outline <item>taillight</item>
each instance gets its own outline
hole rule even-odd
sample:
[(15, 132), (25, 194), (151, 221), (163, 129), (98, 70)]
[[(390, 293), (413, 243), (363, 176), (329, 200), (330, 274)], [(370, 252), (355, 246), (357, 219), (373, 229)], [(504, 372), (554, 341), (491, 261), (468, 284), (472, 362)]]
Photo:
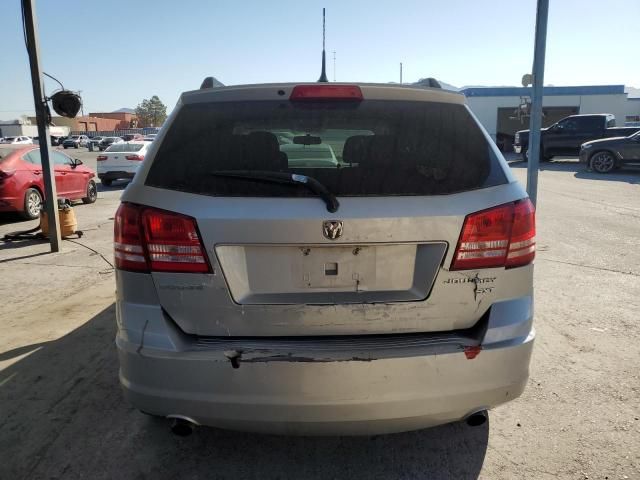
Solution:
[(172, 212), (146, 207), (122, 203), (115, 216), (114, 247), (117, 268), (136, 271), (179, 272), (202, 273), (210, 272), (209, 263), (193, 218)]
[(135, 154), (137, 155), (128, 155), (124, 157), (128, 160), (130, 160), (140, 161), (144, 160), (144, 156)]
[(114, 223), (114, 252), (116, 268), (125, 270), (144, 271), (148, 271), (148, 267), (143, 245), (140, 224), (140, 207), (122, 202), (116, 213)]
[(517, 202), (498, 206), (490, 209), (471, 214), (466, 217), (452, 263), (451, 270), (503, 267), (509, 268), (525, 265), (533, 261), (535, 254), (535, 218), (534, 207), (528, 198)]
[(308, 101), (331, 100), (340, 100), (359, 101), (363, 100), (363, 95), (359, 86), (353, 85), (345, 85), (326, 84), (322, 85), (299, 85), (294, 88), (289, 100), (295, 101), (308, 100)]
[(514, 203), (514, 216), (508, 253), (505, 266), (508, 268), (520, 266), (528, 264), (532, 262), (535, 256), (535, 208), (529, 199)]
[(109, 158), (105, 155), (98, 155), (96, 158), (97, 161), (103, 161), (108, 159)]

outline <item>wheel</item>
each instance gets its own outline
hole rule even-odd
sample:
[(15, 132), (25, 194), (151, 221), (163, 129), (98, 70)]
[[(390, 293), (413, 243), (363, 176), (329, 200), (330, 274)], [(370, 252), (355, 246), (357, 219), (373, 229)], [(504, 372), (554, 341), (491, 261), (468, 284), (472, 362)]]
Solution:
[(25, 218), (30, 220), (35, 219), (39, 217), (42, 204), (42, 196), (38, 190), (34, 188), (29, 188), (25, 193), (24, 210), (22, 214)]
[(87, 196), (81, 199), (84, 204), (91, 204), (96, 202), (97, 198), (97, 188), (96, 184), (94, 180), (90, 180), (88, 183), (87, 188)]
[(65, 146), (62, 147), (65, 149), (67, 149), (69, 147), (65, 145)]
[(77, 145), (76, 143), (74, 146), (75, 149), (78, 149), (79, 147), (78, 143)]
[(100, 181), (104, 186), (108, 187), (112, 185), (113, 181), (114, 180), (108, 179), (104, 179)]
[(592, 155), (591, 160), (591, 168), (599, 173), (609, 173), (615, 168), (616, 164), (615, 158), (611, 152), (606, 151), (596, 152), (596, 153)]

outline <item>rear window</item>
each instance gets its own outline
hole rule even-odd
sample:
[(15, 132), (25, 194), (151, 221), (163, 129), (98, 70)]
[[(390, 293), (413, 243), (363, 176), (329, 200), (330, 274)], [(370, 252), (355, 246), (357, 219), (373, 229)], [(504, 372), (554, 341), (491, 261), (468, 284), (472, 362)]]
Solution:
[(199, 194), (219, 196), (314, 196), (304, 186), (263, 182), (253, 179), (222, 177), (214, 173), (224, 171), (275, 171), (312, 176), (337, 196), (420, 195), (448, 194), (507, 183), (506, 177), (486, 138), (464, 105), (431, 102), (383, 101), (303, 103), (286, 101), (232, 102), (187, 105), (182, 108), (165, 136), (148, 174), (146, 185)]
[(136, 152), (142, 149), (145, 144), (122, 143), (116, 143), (107, 148), (105, 151), (110, 152)]

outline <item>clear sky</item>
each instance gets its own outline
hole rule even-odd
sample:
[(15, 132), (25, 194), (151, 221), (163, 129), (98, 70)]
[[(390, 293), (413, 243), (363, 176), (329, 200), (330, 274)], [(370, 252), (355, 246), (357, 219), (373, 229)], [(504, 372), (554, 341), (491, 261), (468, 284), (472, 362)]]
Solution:
[[(431, 76), (453, 85), (519, 85), (522, 74), (531, 71), (536, 0), (408, 0), (391, 2), (335, 0), (262, 1), (166, 0), (36, 0), (43, 69), (61, 80), (67, 88), (82, 91), (86, 112), (133, 108), (143, 99), (157, 94), (171, 110), (181, 91), (197, 88), (205, 76), (213, 75), (225, 84), (302, 81), (316, 81), (320, 71), (321, 33), (321, 8), (327, 7), (327, 35), (328, 77), (334, 79), (332, 52), (336, 50), (336, 80), (345, 81), (389, 82), (399, 80), (399, 62), (403, 62), (405, 83)], [(550, 0), (550, 7), (545, 84), (562, 85), (623, 84), (640, 88), (640, 61), (638, 51), (640, 28), (640, 0)], [(0, 43), (3, 47), (0, 74), (0, 119), (7, 120), (34, 111), (27, 56), (23, 41), (19, 0), (3, 0), (0, 21)], [(58, 85), (47, 79), (46, 90), (51, 93)]]

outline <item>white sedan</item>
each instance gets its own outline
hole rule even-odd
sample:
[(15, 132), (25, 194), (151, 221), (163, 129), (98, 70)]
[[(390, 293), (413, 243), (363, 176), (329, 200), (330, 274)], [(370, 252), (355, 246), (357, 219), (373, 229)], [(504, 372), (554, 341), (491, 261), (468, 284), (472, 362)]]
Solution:
[(143, 161), (151, 142), (144, 142), (136, 141), (132, 142), (115, 143), (108, 147), (104, 152), (97, 156), (97, 166), (98, 176), (104, 186), (110, 186), (114, 180), (125, 179), (132, 179)]
[(34, 144), (33, 139), (27, 136), (16, 136), (14, 137), (5, 137), (0, 143), (5, 144), (19, 145), (30, 144)]

